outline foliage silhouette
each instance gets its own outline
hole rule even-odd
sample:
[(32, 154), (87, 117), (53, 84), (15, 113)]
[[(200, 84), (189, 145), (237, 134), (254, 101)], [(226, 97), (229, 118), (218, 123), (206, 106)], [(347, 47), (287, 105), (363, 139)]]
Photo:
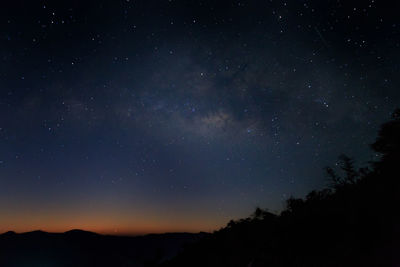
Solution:
[(344, 155), (339, 157), (339, 170), (345, 174), (339, 176), (333, 168), (327, 167), (326, 171), (330, 181), (329, 188), (310, 192), (304, 199), (291, 197), (286, 201), (286, 209), (277, 216), (259, 208), (248, 218), (230, 222), (223, 228), (189, 246), (180, 255), (161, 265), (166, 266), (247, 266), (251, 267), (266, 266), (400, 266), (400, 211), (398, 206), (400, 202), (399, 170), (400, 158), (400, 109), (394, 112), (392, 120), (382, 125), (377, 138), (371, 147), (380, 156), (380, 160), (373, 162), (367, 167), (356, 170), (354, 160)]

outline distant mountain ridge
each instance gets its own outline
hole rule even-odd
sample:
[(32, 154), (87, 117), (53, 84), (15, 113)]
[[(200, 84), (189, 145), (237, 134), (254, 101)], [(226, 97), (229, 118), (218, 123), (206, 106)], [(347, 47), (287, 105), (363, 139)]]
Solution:
[(50, 233), (39, 230), (23, 233), (17, 233), (10, 231), (0, 234), (0, 266), (4, 267), (13, 266), (139, 266), (150, 266), (162, 262), (171, 258), (178, 254), (186, 244), (193, 243), (208, 234), (204, 233), (195, 234), (189, 233), (178, 233), (152, 234), (140, 236), (121, 236), (103, 235), (88, 231), (78, 229), (74, 229), (61, 233)]

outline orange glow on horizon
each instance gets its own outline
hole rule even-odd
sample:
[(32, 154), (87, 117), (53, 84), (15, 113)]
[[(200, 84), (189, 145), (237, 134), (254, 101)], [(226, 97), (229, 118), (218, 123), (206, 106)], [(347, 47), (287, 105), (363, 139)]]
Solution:
[(38, 230), (54, 233), (58, 233), (65, 232), (70, 230), (77, 229), (108, 235), (141, 235), (153, 233), (184, 232), (196, 233), (201, 231), (206, 232), (211, 232), (225, 225), (228, 221), (217, 221), (188, 218), (177, 218), (174, 220), (169, 220), (157, 218), (119, 217), (105, 216), (86, 216), (76, 217), (45, 215), (35, 217), (20, 215), (14, 216), (4, 217), (0, 225), (0, 233), (11, 231), (19, 233), (28, 232)]

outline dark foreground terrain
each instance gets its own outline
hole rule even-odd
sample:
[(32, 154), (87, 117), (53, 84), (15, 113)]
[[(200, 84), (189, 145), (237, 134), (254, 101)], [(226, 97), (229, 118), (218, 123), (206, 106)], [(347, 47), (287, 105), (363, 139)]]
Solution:
[(100, 235), (95, 233), (78, 230), (74, 230), (63, 233), (50, 233), (39, 231), (17, 234), (13, 232), (8, 232), (0, 235), (0, 266), (4, 267), (15, 266), (17, 267), (56, 266), (148, 266), (169, 259), (174, 256), (182, 249), (184, 245), (195, 241), (206, 234), (173, 233), (169, 234), (157, 234), (133, 237), (112, 236)]

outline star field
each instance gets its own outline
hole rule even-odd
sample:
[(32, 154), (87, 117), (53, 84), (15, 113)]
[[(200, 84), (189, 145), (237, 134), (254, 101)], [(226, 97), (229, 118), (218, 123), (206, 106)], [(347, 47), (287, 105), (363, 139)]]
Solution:
[(367, 147), (374, 139), (379, 126), (400, 103), (399, 78), (399, 26), (395, 5), (376, 1), (177, 1), (127, 1), (17, 1), (5, 4), (0, 13), (0, 185), (0, 230), (24, 231), (38, 229), (57, 231), (79, 228), (96, 231), (133, 233), (175, 231), (210, 231), (218, 228), (231, 219), (248, 215), (257, 205), (279, 212), (288, 196), (302, 196), (309, 191), (326, 185), (325, 166), (334, 164), (341, 153), (354, 157), (361, 166), (375, 157)]

